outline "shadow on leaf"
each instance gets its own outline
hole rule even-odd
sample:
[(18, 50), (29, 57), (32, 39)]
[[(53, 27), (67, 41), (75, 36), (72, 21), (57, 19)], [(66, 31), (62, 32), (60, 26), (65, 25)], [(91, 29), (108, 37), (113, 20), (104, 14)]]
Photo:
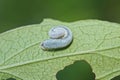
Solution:
[(90, 64), (83, 60), (79, 61), (76, 61), (72, 64), (67, 66), (62, 70), (59, 71), (56, 75), (57, 80), (95, 80), (95, 75), (92, 71), (92, 69), (90, 65), (88, 65)]

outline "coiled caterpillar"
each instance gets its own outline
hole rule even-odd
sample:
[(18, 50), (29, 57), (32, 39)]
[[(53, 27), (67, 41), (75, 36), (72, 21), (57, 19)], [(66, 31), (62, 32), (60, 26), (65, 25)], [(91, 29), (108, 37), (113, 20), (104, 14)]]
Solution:
[(58, 26), (56, 27), (55, 27), (51, 29), (50, 30), (48, 33), (50, 37), (50, 39), (48, 39), (42, 42), (41, 44), (41, 48), (44, 50), (51, 50), (58, 49), (66, 47), (71, 43), (73, 38), (71, 30), (64, 26)]

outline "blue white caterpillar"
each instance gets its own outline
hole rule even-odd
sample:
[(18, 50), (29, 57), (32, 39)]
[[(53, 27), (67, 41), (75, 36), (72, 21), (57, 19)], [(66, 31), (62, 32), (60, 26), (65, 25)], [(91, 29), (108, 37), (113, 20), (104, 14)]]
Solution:
[(62, 48), (66, 47), (71, 43), (73, 38), (71, 30), (64, 26), (58, 26), (56, 27), (55, 27), (51, 29), (50, 30), (48, 33), (50, 37), (50, 39), (48, 39), (42, 42), (41, 44), (41, 48), (44, 50), (53, 50)]

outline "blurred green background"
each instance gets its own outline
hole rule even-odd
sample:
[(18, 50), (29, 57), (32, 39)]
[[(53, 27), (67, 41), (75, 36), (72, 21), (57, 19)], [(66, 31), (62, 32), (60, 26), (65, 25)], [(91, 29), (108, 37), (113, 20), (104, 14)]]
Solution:
[(51, 18), (63, 21), (69, 22), (78, 20), (89, 19), (96, 19), (105, 20), (109, 21), (116, 22), (120, 23), (120, 0), (0, 0), (0, 33), (13, 28), (18, 27), (25, 25), (40, 23), (44, 18)]

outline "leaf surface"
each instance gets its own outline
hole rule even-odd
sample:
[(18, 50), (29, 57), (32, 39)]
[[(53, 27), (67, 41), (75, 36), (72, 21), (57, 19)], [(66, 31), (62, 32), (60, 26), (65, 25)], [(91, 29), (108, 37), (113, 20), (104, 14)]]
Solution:
[[(50, 19), (45, 19), (42, 23), (38, 24), (31, 25), (25, 26), (8, 31), (1, 34), (0, 35), (0, 78), (6, 78), (6, 75), (13, 76), (17, 79), (24, 80), (57, 80), (56, 77), (56, 73), (60, 70), (64, 68), (66, 66), (71, 64), (77, 60), (86, 60), (91, 66), (93, 70), (93, 71), (96, 75), (96, 79), (99, 80), (108, 80), (120, 74), (120, 24), (113, 23), (105, 21), (95, 20), (87, 20), (79, 21), (68, 23)], [(74, 38), (72, 44), (67, 48), (62, 50), (52, 51), (43, 51), (40, 47), (40, 43), (45, 40), (49, 38), (48, 36), (48, 32), (53, 26), (64, 25), (71, 29)], [(3, 77), (1, 76), (5, 76), (5, 77)]]

